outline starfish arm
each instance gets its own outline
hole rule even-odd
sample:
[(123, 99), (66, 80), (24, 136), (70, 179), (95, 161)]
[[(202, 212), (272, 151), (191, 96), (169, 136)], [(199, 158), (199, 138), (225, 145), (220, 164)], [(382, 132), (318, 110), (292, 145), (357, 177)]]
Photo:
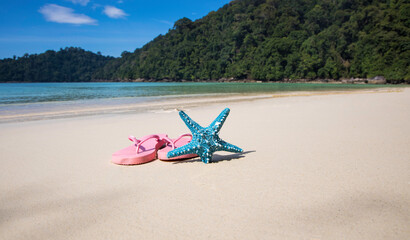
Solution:
[(225, 151), (233, 152), (238, 153), (242, 152), (244, 151), (240, 148), (232, 144), (228, 143), (224, 141), (221, 141), (220, 143), (221, 145), (220, 150)]
[(184, 111), (180, 111), (179, 114), (181, 118), (193, 134), (201, 129), (202, 129), (202, 127), (188, 116)]
[(211, 162), (212, 158), (213, 152), (210, 151), (210, 149), (206, 148), (202, 150), (199, 154), (200, 157), (202, 162), (205, 163), (207, 163)]
[(196, 154), (197, 152), (197, 148), (195, 143), (192, 142), (185, 145), (170, 151), (167, 153), (167, 157), (170, 158), (171, 158), (187, 154)]
[(208, 126), (212, 128), (214, 132), (219, 133), (219, 132), (223, 125), (226, 119), (230, 112), (230, 110), (229, 108), (225, 108), (219, 115), (219, 116)]

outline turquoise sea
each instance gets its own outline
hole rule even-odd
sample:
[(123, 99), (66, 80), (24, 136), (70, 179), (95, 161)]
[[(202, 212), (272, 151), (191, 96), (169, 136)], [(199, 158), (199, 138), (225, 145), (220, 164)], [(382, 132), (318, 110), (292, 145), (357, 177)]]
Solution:
[[(59, 112), (60, 113), (65, 112), (69, 115), (75, 112), (86, 112), (88, 111), (77, 111), (80, 109), (93, 109), (87, 112), (93, 114), (97, 109), (104, 110), (104, 112), (115, 112), (116, 109), (129, 110), (134, 106), (142, 106), (157, 103), (164, 103), (177, 99), (192, 99), (212, 97), (241, 96), (248, 95), (273, 94), (286, 92), (309, 91), (340, 91), (387, 87), (392, 87), (388, 85), (333, 84), (284, 83), (162, 83), (146, 83), (128, 82), (126, 83), (6, 83), (0, 84), (0, 121), (7, 120), (19, 119), (36, 116), (45, 116), (48, 114)], [(134, 108), (135, 111), (139, 109)]]

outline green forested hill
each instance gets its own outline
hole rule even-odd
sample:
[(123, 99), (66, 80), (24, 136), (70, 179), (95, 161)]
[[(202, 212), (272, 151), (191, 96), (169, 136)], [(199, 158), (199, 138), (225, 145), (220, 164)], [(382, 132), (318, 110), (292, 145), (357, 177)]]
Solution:
[(108, 61), (115, 58), (100, 55), (79, 48), (69, 47), (56, 52), (56, 51), (49, 50), (41, 54), (26, 54), (22, 57), (17, 58), (0, 60), (0, 82), (64, 82), (90, 81), (92, 79), (92, 75), (98, 68), (102, 68)]
[(179, 19), (166, 35), (161, 35), (133, 53), (124, 52), (121, 57), (111, 61), (92, 76), (96, 79), (171, 79), (202, 80), (226, 78), (267, 80), (300, 79), (330, 78), (334, 79), (356, 77), (369, 78), (380, 75), (390, 80), (410, 80), (410, 5), (408, 0), (235, 0), (215, 12), (211, 12), (203, 18), (193, 22), (187, 18)]

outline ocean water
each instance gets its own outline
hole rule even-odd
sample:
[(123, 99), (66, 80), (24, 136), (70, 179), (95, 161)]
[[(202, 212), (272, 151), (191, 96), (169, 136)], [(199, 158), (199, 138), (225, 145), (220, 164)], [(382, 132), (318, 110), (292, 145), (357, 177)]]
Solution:
[(46, 102), (53, 102), (76, 101), (99, 99), (109, 99), (132, 98), (137, 101), (149, 101), (156, 97), (176, 96), (191, 95), (195, 96), (237, 94), (251, 94), (287, 92), (296, 91), (315, 91), (346, 90), (376, 88), (382, 87), (386, 85), (320, 84), (290, 83), (5, 83), (0, 85), (0, 105), (15, 104), (20, 104)]
[(389, 87), (389, 85), (364, 85), (342, 84), (315, 84), (293, 83), (2, 83), (0, 87), (0, 122), (5, 120), (9, 121), (36, 118), (44, 118), (48, 116), (69, 116), (79, 114), (108, 113), (118, 111), (136, 111), (159, 105), (166, 105), (168, 101), (194, 99), (212, 97), (241, 96), (247, 95), (276, 94), (285, 92), (316, 91), (340, 91)]

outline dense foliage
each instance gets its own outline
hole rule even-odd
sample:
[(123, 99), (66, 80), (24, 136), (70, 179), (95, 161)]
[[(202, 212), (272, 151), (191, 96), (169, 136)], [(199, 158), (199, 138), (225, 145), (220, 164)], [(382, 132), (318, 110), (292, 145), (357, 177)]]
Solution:
[(107, 62), (114, 58), (107, 57), (78, 48), (71, 47), (55, 51), (50, 50), (40, 54), (34, 54), (32, 55), (26, 54), (22, 57), (17, 58), (0, 60), (0, 82), (57, 82), (66, 81), (70, 82), (83, 81), (90, 81), (92, 78), (92, 74), (95, 70), (104, 66)]
[(227, 78), (269, 80), (330, 78), (335, 79), (355, 77), (369, 78), (380, 75), (391, 80), (410, 80), (409, 66), (410, 58), (410, 3), (406, 0), (236, 0), (194, 22), (187, 18), (179, 19), (166, 35), (161, 35), (133, 53), (123, 52), (122, 57), (111, 61), (103, 68), (94, 74), (94, 79), (172, 79), (201, 80)]

